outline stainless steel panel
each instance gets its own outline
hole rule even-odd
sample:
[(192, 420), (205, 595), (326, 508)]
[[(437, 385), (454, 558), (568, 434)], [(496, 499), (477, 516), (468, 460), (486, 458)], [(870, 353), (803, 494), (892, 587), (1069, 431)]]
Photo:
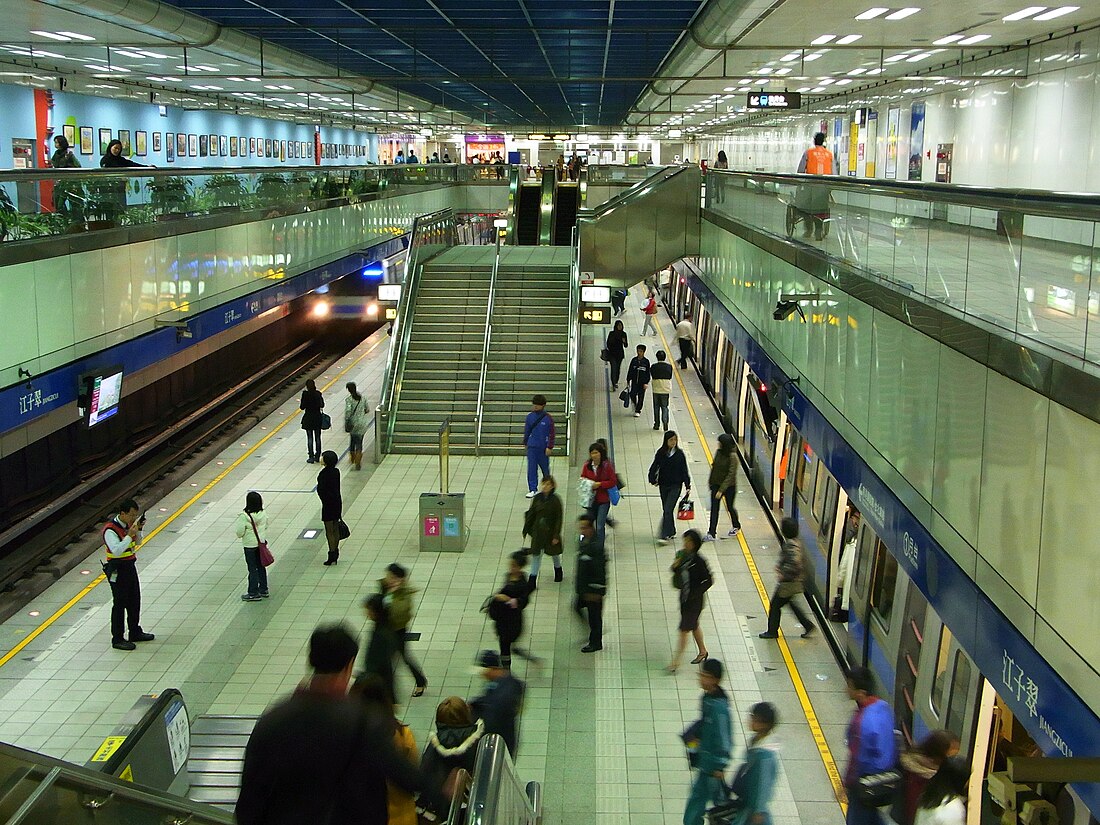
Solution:
[(987, 368), (947, 347), (939, 347), (939, 378), (936, 391), (936, 421), (932, 504), (969, 543), (976, 544), (978, 535), (978, 517), (981, 494)]

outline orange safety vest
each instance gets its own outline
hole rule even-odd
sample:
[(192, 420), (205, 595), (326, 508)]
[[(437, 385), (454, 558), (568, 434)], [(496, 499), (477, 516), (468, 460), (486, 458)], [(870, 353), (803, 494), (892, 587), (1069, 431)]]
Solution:
[(834, 174), (832, 153), (823, 146), (814, 146), (807, 151), (807, 158), (806, 173), (817, 175), (830, 175)]
[(116, 534), (119, 539), (124, 539), (128, 532), (126, 528), (113, 518), (105, 523), (102, 533), (103, 541), (103, 549), (108, 560), (115, 560), (132, 559), (136, 558), (136, 543), (132, 543), (127, 549), (120, 554), (116, 555), (112, 555), (106, 542), (106, 533), (109, 529)]

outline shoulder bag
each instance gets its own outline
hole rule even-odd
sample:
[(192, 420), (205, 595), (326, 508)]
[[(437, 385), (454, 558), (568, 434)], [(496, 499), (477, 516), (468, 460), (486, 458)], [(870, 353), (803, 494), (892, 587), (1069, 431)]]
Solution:
[(854, 790), (856, 798), (864, 807), (876, 808), (891, 804), (897, 797), (901, 788), (902, 776), (900, 770), (892, 769), (880, 773), (861, 776)]
[(354, 407), (345, 415), (344, 430), (347, 433), (352, 433), (353, 429), (353, 422), (359, 408), (363, 400), (361, 397)]
[(341, 540), (347, 539), (351, 534), (350, 529), (342, 518), (338, 520), (337, 525), (338, 535)]
[(330, 429), (332, 425), (331, 418), (327, 413), (321, 413), (320, 424), (320, 430), (326, 430)]
[(257, 547), (259, 556), (259, 560), (263, 567), (270, 567), (274, 562), (274, 557), (270, 550), (266, 541), (261, 541), (258, 532), (256, 524), (251, 514), (246, 512), (248, 516), (257, 541)]

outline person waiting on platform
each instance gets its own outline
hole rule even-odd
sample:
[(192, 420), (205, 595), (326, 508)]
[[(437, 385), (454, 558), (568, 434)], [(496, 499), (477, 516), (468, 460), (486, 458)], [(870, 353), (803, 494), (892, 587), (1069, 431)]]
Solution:
[[(110, 586), (112, 597), (111, 627), (113, 648), (132, 652), (136, 647), (135, 643), (150, 641), (155, 638), (153, 634), (145, 632), (140, 625), (140, 586), (136, 565), (136, 555), (139, 548), (146, 519), (133, 499), (127, 499), (121, 503), (117, 515), (105, 523), (101, 534), (105, 559), (102, 567)], [(128, 641), (125, 633), (127, 628), (129, 632)]]
[(324, 525), (328, 549), (327, 559), (323, 564), (327, 566), (337, 565), (339, 556), (340, 528), (342, 517), (342, 505), (340, 472), (337, 467), (338, 455), (330, 450), (321, 454), (323, 466), (317, 477), (317, 494), (321, 502), (321, 518)]
[(369, 410), (367, 400), (358, 392), (355, 382), (347, 382), (346, 387), (348, 394), (345, 403), (344, 427), (350, 438), (349, 443), (349, 457), (353, 470), (361, 470), (364, 437), (369, 426)]
[(236, 519), (235, 534), (242, 541), (248, 576), (247, 592), (241, 597), (243, 601), (258, 601), (269, 597), (267, 571), (260, 558), (260, 544), (267, 540), (267, 516), (264, 510), (262, 495), (256, 491), (249, 491), (246, 496), (245, 508)]
[(530, 537), (530, 547), (531, 565), (528, 580), (531, 592), (535, 590), (543, 552), (549, 555), (553, 561), (555, 582), (561, 582), (563, 578), (561, 558), (563, 547), (562, 543), (563, 507), (561, 500), (556, 492), (556, 482), (553, 476), (548, 476), (541, 481), (539, 493), (533, 498), (525, 516), (522, 534), (524, 538)]
[(673, 375), (672, 365), (667, 362), (667, 354), (661, 350), (656, 353), (657, 362), (652, 365), (651, 371), (653, 417), (653, 430), (668, 429), (669, 423), (669, 405), (671, 386)]
[(322, 448), (321, 439), (323, 409), (325, 405), (322, 394), (316, 389), (316, 383), (312, 378), (306, 381), (306, 387), (300, 398), (300, 409), (303, 413), (301, 428), (307, 433), (307, 463), (318, 463)]
[(526, 416), (522, 443), (526, 450), (527, 460), (527, 480), (529, 491), (526, 498), (534, 498), (538, 489), (540, 470), (543, 479), (551, 474), (549, 458), (553, 451), (555, 439), (555, 425), (553, 417), (545, 410), (547, 399), (543, 394), (535, 394), (531, 401), (532, 409)]

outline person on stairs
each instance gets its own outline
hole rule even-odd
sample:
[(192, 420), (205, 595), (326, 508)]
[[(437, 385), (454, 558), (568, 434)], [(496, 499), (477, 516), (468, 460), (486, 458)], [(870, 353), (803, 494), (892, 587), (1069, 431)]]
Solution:
[(363, 440), (369, 425), (369, 409), (367, 400), (358, 392), (355, 382), (347, 382), (346, 387), (348, 394), (345, 403), (344, 427), (350, 438), (349, 449), (349, 457), (353, 470), (360, 471), (363, 454)]

